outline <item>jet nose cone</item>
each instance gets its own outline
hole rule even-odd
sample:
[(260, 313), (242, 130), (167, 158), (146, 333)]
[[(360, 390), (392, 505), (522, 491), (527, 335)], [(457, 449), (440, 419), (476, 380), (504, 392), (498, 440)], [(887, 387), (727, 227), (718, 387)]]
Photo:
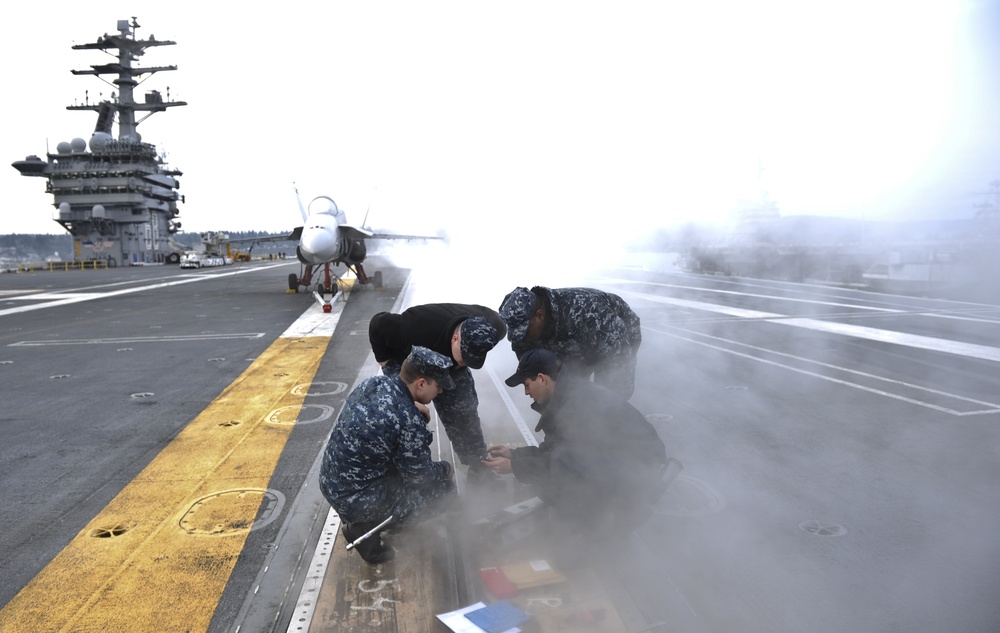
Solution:
[(328, 230), (321, 228), (307, 228), (303, 230), (300, 243), (300, 250), (306, 258), (310, 260), (314, 263), (321, 263), (336, 260), (338, 253), (336, 237)]

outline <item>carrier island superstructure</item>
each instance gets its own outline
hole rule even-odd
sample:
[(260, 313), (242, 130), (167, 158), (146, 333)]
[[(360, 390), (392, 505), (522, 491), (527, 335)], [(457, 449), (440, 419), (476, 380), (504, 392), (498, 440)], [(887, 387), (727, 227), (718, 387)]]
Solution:
[[(71, 46), (75, 50), (101, 50), (114, 60), (92, 66), (87, 70), (70, 70), (75, 75), (93, 75), (115, 86), (110, 99), (67, 106), (67, 110), (89, 110), (97, 113), (97, 124), (88, 142), (80, 138), (59, 142), (54, 153), (48, 153), (45, 161), (34, 154), (11, 164), (24, 176), (46, 178), (46, 192), (53, 195), (53, 218), (73, 236), (74, 261), (102, 260), (110, 266), (177, 262), (180, 256), (169, 237), (180, 229), (178, 204), (184, 201), (178, 192), (180, 171), (169, 168), (153, 144), (143, 142), (137, 130), (139, 124), (154, 113), (186, 104), (156, 90), (146, 92), (141, 103), (134, 98), (141, 79), (162, 71), (176, 70), (177, 66), (134, 67), (133, 62), (139, 59), (148, 48), (176, 44), (172, 41), (137, 38), (138, 22), (134, 19), (117, 21), (117, 33), (103, 35), (94, 42)], [(118, 136), (114, 137), (114, 125), (117, 120)]]

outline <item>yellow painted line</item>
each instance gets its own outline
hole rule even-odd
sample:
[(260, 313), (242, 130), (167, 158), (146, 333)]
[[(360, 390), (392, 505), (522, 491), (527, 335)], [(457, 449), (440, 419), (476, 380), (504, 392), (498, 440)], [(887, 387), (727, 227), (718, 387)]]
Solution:
[(329, 336), (280, 338), (194, 420), (0, 612), (0, 632), (47, 631), (206, 631), (250, 530), (275, 467), (294, 424), (268, 422), (271, 412), (284, 407), (301, 407), (305, 395), (293, 395), (294, 386), (311, 383), (329, 342)]

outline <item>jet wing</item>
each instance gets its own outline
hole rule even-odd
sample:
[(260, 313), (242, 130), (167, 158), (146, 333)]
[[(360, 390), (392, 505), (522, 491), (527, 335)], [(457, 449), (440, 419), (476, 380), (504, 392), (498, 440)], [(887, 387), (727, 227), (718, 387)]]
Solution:
[(375, 237), (374, 234), (366, 229), (345, 225), (340, 225), (338, 229), (344, 230), (350, 239), (363, 239)]
[(342, 229), (346, 230), (352, 239), (364, 238), (373, 239), (392, 239), (415, 240), (429, 240), (444, 239), (440, 236), (410, 235), (404, 234), (395, 234), (375, 232), (365, 228), (354, 227), (347, 225), (340, 225)]
[(257, 243), (287, 241), (299, 241), (303, 228), (302, 226), (295, 228), (290, 234), (279, 234), (263, 236), (231, 239), (227, 240), (230, 243)]
[(381, 233), (368, 232), (368, 237), (372, 239), (392, 239), (415, 240), (440, 240), (445, 238), (441, 236), (414, 235)]

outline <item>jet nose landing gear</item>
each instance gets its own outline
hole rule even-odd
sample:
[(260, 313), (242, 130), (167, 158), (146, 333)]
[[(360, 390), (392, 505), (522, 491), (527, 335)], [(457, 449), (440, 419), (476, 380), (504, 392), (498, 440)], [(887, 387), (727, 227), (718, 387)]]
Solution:
[(329, 285), (325, 285), (321, 282), (316, 285), (316, 289), (313, 294), (317, 301), (321, 306), (324, 313), (332, 313), (332, 302), (339, 296), (340, 284), (340, 280), (334, 279)]

